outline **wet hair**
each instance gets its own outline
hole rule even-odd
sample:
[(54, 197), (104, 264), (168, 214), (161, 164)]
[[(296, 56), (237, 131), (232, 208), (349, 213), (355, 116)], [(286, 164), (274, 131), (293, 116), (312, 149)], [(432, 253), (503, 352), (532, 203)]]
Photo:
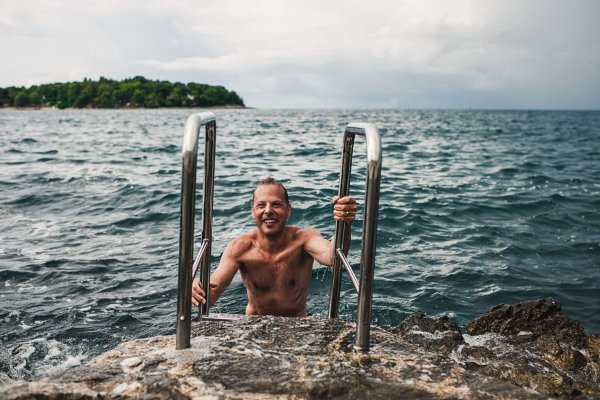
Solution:
[[(269, 176), (269, 177), (262, 179), (257, 183), (257, 187), (263, 185), (274, 185), (278, 186), (283, 190), (286, 203), (289, 205), (289, 199), (287, 190), (282, 183), (273, 178), (273, 177)], [(254, 201), (254, 192), (252, 195), (252, 205)]]

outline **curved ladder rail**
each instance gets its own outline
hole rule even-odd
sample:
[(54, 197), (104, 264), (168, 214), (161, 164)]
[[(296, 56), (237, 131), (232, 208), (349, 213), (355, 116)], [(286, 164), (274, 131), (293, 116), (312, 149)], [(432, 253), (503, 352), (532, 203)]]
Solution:
[(332, 268), (332, 279), (329, 310), (329, 318), (337, 318), (339, 314), (339, 303), (341, 284), (341, 263), (345, 267), (359, 296), (357, 315), (357, 329), (355, 345), (355, 349), (368, 352), (369, 346), (372, 299), (376, 246), (376, 239), (381, 173), (381, 143), (378, 129), (373, 124), (361, 123), (352, 123), (347, 126), (344, 134), (342, 162), (338, 197), (348, 196), (349, 190), (354, 140), (356, 135), (365, 136), (367, 149), (367, 173), (364, 205), (365, 209), (365, 215), (363, 225), (363, 236), (361, 248), (360, 277), (360, 282), (358, 283), (341, 247), (344, 242), (344, 235), (343, 222), (336, 222), (335, 235), (335, 256)]
[[(178, 291), (176, 337), (176, 350), (190, 348), (191, 324), (191, 318), (192, 282), (198, 262), (200, 264), (201, 278), (206, 295), (207, 303), (201, 306), (201, 313), (208, 313), (208, 304), (210, 300), (209, 281), (211, 253), (213, 205), (214, 192), (215, 151), (216, 141), (216, 118), (212, 112), (203, 112), (189, 116), (186, 122), (182, 148), (182, 179), (180, 225), (179, 260)], [(203, 190), (202, 245), (193, 269), (194, 232), (198, 136), (203, 125), (205, 128), (204, 179)]]

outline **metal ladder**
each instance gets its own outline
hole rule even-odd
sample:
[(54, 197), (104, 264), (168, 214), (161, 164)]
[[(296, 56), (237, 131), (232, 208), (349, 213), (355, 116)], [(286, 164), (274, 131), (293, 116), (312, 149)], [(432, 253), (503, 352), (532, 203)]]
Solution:
[[(214, 191), (216, 132), (216, 118), (212, 112), (202, 112), (188, 117), (185, 126), (182, 149), (182, 176), (177, 315), (176, 336), (176, 349), (190, 348), (192, 281), (199, 266), (200, 277), (206, 296), (206, 303), (200, 306), (200, 316), (209, 315), (210, 293), (209, 289)], [(361, 246), (360, 281), (356, 278), (348, 261), (341, 248), (344, 241), (343, 222), (336, 222), (335, 235), (335, 255), (332, 267), (332, 280), (328, 318), (338, 318), (341, 283), (341, 265), (345, 267), (359, 296), (357, 315), (357, 330), (354, 348), (361, 351), (369, 351), (369, 342), (376, 245), (376, 239), (381, 173), (381, 143), (378, 129), (373, 124), (359, 123), (347, 124), (344, 134), (342, 160), (338, 197), (348, 196), (349, 191), (354, 141), (356, 135), (365, 136), (367, 151), (367, 170), (364, 208), (363, 237)], [(203, 192), (202, 242), (197, 258), (193, 262), (196, 181), (198, 139), (203, 125), (205, 127), (204, 179)]]

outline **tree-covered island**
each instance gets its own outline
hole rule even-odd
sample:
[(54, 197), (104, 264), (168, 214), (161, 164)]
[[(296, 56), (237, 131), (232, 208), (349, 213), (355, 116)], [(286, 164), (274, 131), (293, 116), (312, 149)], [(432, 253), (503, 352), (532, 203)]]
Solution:
[(140, 76), (121, 81), (117, 81), (101, 77), (97, 82), (87, 78), (80, 82), (57, 83), (37, 85), (29, 87), (12, 87), (0, 88), (0, 107), (55, 107), (60, 109), (69, 108), (147, 108), (170, 107), (244, 107), (244, 101), (233, 91), (229, 91), (221, 86), (193, 83), (173, 83), (166, 81), (150, 80)]

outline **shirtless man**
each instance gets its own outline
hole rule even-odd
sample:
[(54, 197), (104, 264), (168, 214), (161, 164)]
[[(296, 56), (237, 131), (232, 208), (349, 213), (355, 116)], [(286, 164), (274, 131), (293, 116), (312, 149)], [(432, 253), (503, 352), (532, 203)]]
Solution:
[[(210, 277), (210, 301), (212, 306), (227, 288), (238, 270), (247, 291), (248, 301), (246, 315), (307, 316), (306, 302), (314, 259), (322, 265), (332, 266), (334, 256), (334, 240), (326, 240), (315, 230), (285, 225), (292, 212), (286, 188), (271, 177), (259, 182), (253, 196), (252, 212), (257, 228), (241, 235), (229, 243), (222, 255), (219, 265)], [(350, 226), (355, 218), (357, 206), (355, 201), (350, 197), (337, 198), (333, 199), (335, 220), (344, 222), (345, 234), (344, 249), (350, 241)], [(192, 293), (192, 305), (197, 306), (200, 302), (205, 303), (205, 294), (197, 278), (193, 280)]]

